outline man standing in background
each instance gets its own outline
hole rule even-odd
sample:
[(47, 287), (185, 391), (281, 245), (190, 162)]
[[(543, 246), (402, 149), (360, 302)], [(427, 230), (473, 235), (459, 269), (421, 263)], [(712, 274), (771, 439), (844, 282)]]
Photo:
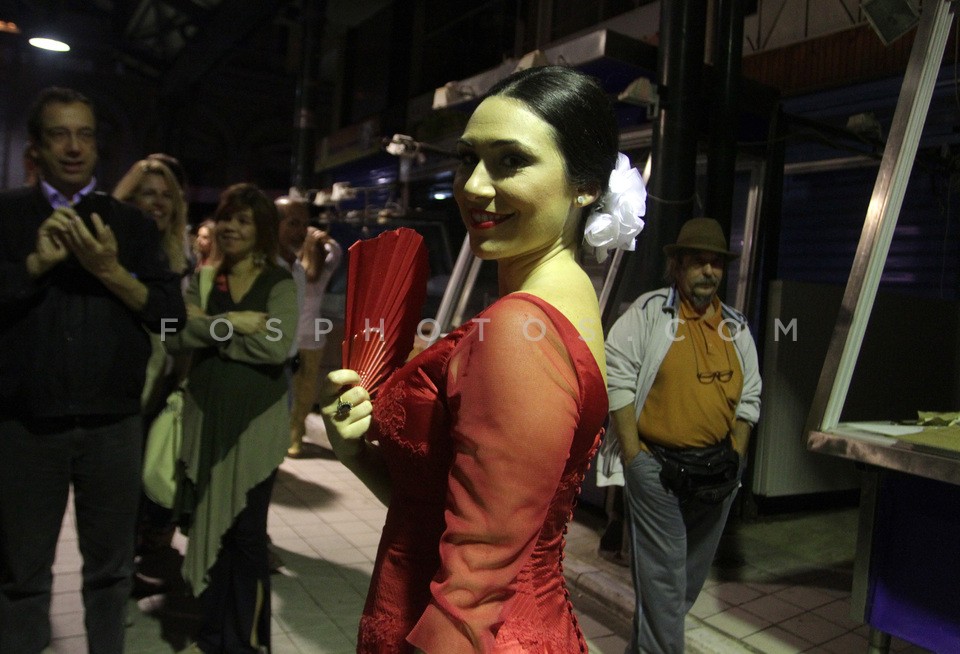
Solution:
[(298, 354), (298, 366), (292, 381), (290, 440), (287, 456), (296, 457), (301, 456), (303, 438), (305, 434), (305, 419), (316, 400), (322, 355), (329, 327), (322, 322), (321, 307), (325, 290), (342, 259), (342, 247), (325, 232), (309, 225), (309, 208), (304, 200), (285, 196), (277, 199), (276, 204), (281, 217), (280, 230), (281, 255), (292, 269), (298, 266), (303, 276), (303, 291), (297, 340)]
[(613, 325), (606, 342), (611, 430), (603, 444), (604, 466), (618, 453), (623, 464), (624, 493), (636, 605), (629, 653), (683, 654), (684, 648), (684, 620), (705, 582), (742, 474), (750, 432), (759, 417), (761, 383), (756, 348), (744, 316), (717, 298), (726, 263), (738, 256), (729, 251), (720, 224), (711, 218), (694, 218), (683, 225), (676, 244), (666, 246), (668, 287), (641, 295)]
[(95, 190), (94, 169), (97, 161), (96, 122), (91, 102), (76, 91), (56, 87), (43, 90), (32, 107), (28, 124), (31, 155), (37, 166), (40, 181), (30, 187), (0, 193), (0, 654), (39, 654), (50, 641), (51, 570), (69, 491), (73, 485), (79, 550), (83, 558), (83, 598), (89, 651), (96, 654), (123, 654), (126, 604), (131, 588), (136, 514), (139, 501), (142, 433), (139, 401), (151, 344), (146, 330), (175, 329), (185, 317), (178, 276), (168, 269), (155, 225), (138, 210)]

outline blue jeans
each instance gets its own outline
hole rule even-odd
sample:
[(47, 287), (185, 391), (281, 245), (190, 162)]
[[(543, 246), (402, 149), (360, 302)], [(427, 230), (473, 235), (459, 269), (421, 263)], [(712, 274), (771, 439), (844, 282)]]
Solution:
[(736, 491), (718, 505), (705, 504), (692, 500), (681, 504), (677, 497), (665, 489), (659, 478), (661, 465), (651, 454), (641, 451), (624, 469), (624, 494), (627, 518), (627, 527), (632, 549), (631, 568), (636, 601), (631, 640), (625, 654), (684, 654), (684, 618), (698, 597), (709, 571)]
[(131, 589), (135, 525), (140, 490), (141, 442), (141, 419), (137, 414), (126, 418), (68, 419), (36, 424), (0, 417), (0, 654), (38, 654), (51, 641), (49, 613), (55, 552), (71, 484), (74, 490), (78, 542), (83, 561), (83, 598), (89, 653), (94, 654), (123, 654), (127, 602)]

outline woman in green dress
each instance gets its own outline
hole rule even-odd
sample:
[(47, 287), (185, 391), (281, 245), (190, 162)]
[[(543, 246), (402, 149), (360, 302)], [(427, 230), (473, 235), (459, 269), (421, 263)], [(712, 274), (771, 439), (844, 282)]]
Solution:
[(203, 616), (196, 642), (189, 651), (232, 653), (270, 651), (270, 594), (267, 555), (267, 512), (276, 470), (284, 458), (289, 418), (285, 366), (296, 329), (298, 314), (295, 284), (288, 272), (276, 265), (278, 217), (273, 203), (254, 185), (237, 184), (224, 191), (215, 214), (217, 243), (222, 256), (205, 304), (201, 309), (198, 272), (185, 294), (189, 317), (185, 329), (166, 340), (171, 351), (193, 351), (193, 362), (187, 385), (184, 410), (183, 476), (176, 508), (182, 529), (189, 537), (183, 571), (186, 580), (201, 601)]

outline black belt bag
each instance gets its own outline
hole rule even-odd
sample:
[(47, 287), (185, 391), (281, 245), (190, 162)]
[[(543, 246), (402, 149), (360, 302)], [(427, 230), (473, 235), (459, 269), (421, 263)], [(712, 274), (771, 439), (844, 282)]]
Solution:
[(671, 449), (645, 442), (652, 455), (661, 463), (660, 479), (666, 490), (673, 492), (683, 502), (692, 499), (708, 504), (718, 504), (730, 495), (739, 485), (740, 456), (732, 447), (730, 437), (713, 446), (701, 448)]

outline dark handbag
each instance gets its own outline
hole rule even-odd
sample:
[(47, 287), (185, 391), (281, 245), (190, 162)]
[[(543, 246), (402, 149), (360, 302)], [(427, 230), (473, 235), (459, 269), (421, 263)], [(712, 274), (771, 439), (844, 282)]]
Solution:
[(683, 502), (693, 499), (706, 504), (719, 504), (739, 486), (740, 455), (733, 449), (730, 437), (713, 446), (698, 448), (671, 449), (650, 443), (646, 443), (652, 454), (661, 464), (660, 479), (666, 490), (673, 492)]

